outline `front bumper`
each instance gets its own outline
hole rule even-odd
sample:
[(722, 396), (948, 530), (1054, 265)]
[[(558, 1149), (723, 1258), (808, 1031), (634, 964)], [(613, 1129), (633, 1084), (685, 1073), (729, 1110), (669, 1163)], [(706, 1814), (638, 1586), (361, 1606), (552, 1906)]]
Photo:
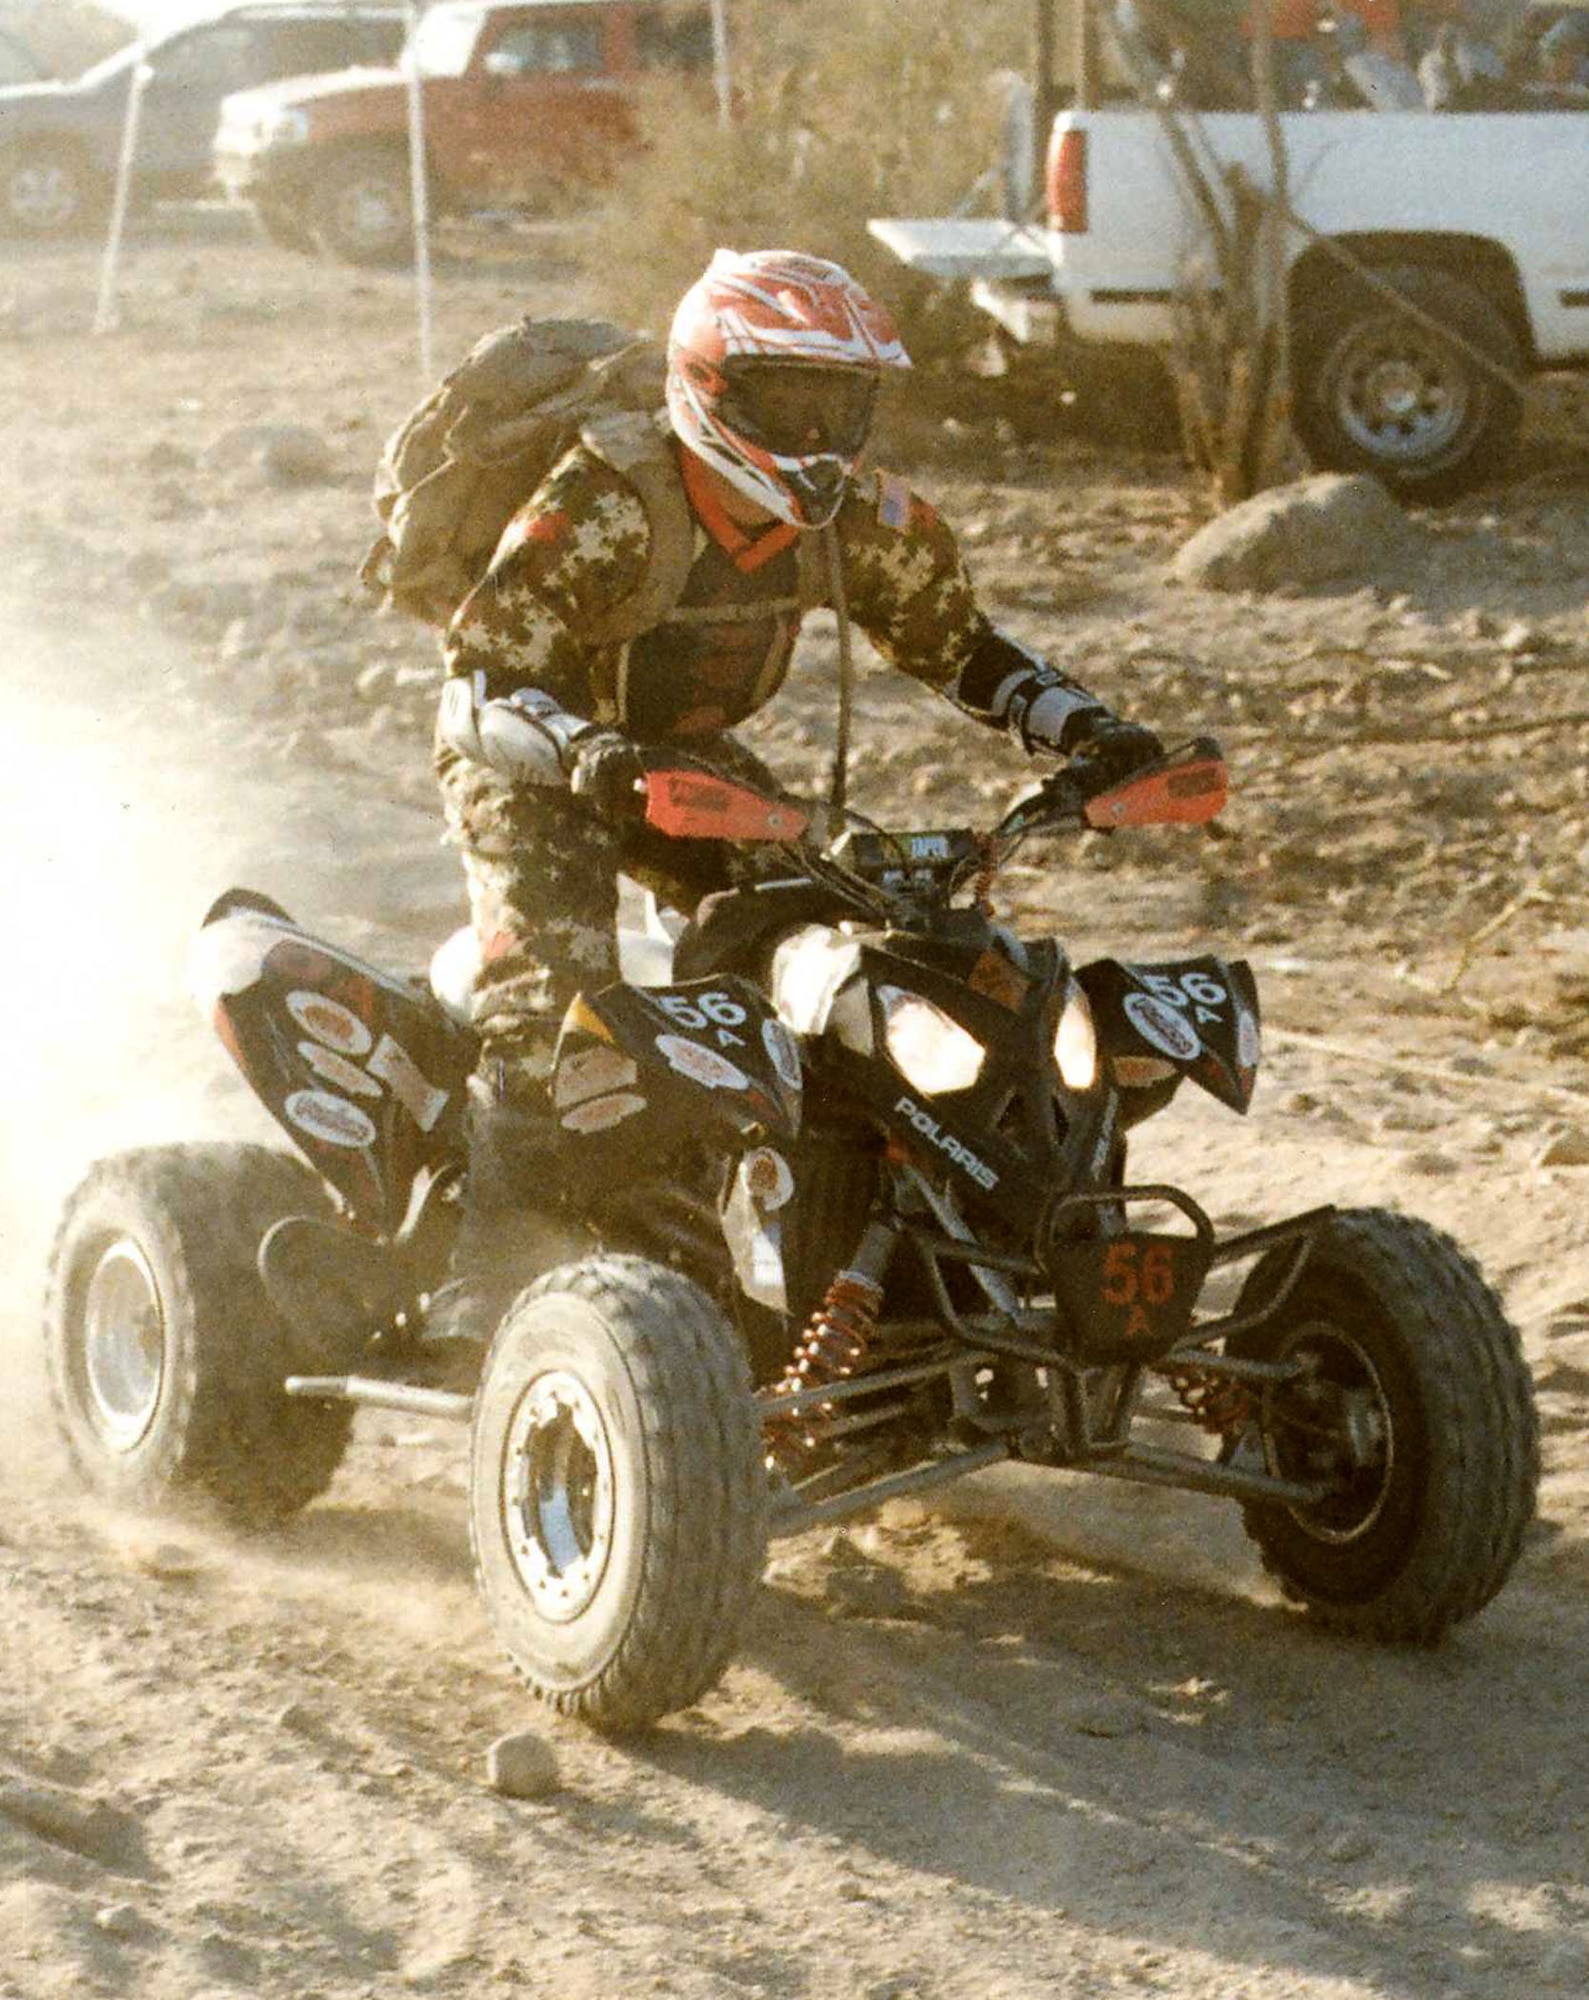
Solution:
[(216, 180), (228, 200), (241, 203), (296, 193), (307, 180), (307, 163), (303, 151), (244, 151), (217, 147), (214, 158)]

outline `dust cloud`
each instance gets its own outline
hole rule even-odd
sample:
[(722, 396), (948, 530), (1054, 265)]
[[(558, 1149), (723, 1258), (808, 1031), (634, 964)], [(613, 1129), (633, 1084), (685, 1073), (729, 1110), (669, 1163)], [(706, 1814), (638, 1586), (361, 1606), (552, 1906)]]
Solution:
[(186, 939), (223, 882), (215, 871), (226, 844), (216, 837), (235, 790), (225, 772), (178, 760), (177, 734), (162, 725), (159, 691), (168, 668), (150, 635), (94, 631), (47, 633), (9, 607), (0, 607), (11, 781), (0, 791), (0, 924), (9, 943), (6, 978), (0, 984), (0, 1041), (11, 1055), (6, 1087), (9, 1142), (0, 1158), (0, 1359), (20, 1393), (0, 1398), (0, 1437), (9, 1458), (37, 1431), (40, 1408), (38, 1321), (49, 1242), (62, 1201), (94, 1159), (124, 1147), (221, 1133), (213, 1098), (225, 1069), (185, 994)]

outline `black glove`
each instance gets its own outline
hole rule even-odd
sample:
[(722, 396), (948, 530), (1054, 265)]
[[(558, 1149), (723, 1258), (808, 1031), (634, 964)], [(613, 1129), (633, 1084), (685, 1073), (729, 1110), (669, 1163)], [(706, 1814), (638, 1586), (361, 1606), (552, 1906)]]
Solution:
[(574, 744), (570, 783), (573, 794), (589, 803), (600, 815), (616, 821), (631, 820), (644, 816), (644, 797), (638, 787), (647, 767), (637, 745), (619, 731), (598, 728), (580, 737)]
[(1139, 771), (1162, 760), (1166, 754), (1160, 738), (1145, 726), (1125, 721), (1102, 709), (1086, 713), (1076, 719), (1075, 743), (1068, 770), (1088, 799), (1114, 789)]

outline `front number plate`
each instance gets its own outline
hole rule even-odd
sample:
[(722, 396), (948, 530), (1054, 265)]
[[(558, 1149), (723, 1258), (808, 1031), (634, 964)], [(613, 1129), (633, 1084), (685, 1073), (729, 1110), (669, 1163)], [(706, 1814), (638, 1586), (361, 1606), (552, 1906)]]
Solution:
[(1148, 1360), (1164, 1354), (1186, 1334), (1209, 1266), (1208, 1250), (1198, 1236), (1132, 1231), (1104, 1238), (1066, 1243), (1057, 1253), (1055, 1273), (1060, 1296), (1068, 1308), (1086, 1357), (1097, 1361)]

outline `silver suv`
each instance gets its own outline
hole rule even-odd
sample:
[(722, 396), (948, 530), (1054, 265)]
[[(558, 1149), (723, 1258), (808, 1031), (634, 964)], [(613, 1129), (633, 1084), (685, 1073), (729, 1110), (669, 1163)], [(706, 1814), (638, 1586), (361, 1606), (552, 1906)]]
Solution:
[(55, 237), (86, 227), (103, 211), (114, 180), (130, 88), (141, 60), (148, 68), (135, 165), (135, 188), (146, 199), (188, 198), (205, 193), (212, 173), (212, 150), (221, 99), (230, 92), (292, 76), (390, 63), (402, 47), (407, 9), (381, 0), (249, 0), (145, 45), (131, 43), (71, 81), (45, 80), (0, 85), (0, 231), (16, 236)]

